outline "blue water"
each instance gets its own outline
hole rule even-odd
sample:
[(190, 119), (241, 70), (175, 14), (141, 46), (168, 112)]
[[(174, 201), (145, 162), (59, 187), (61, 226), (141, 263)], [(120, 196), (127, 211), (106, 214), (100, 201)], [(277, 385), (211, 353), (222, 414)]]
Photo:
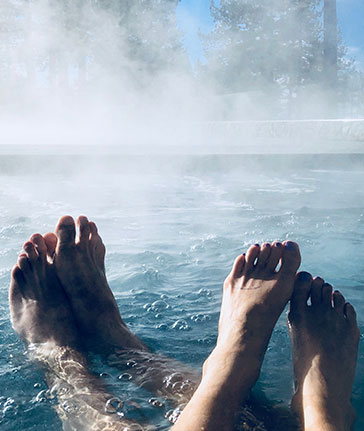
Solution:
[[(215, 344), (222, 282), (230, 270), (233, 259), (253, 243), (267, 241), (291, 239), (300, 243), (302, 254), (302, 269), (318, 274), (340, 289), (357, 310), (361, 334), (359, 362), (352, 400), (358, 412), (356, 431), (364, 429), (364, 165), (363, 156), (324, 156), (194, 157), (83, 157), (71, 156), (53, 157), (39, 156), (0, 156), (0, 430), (61, 430), (61, 424), (52, 408), (53, 400), (47, 400), (39, 393), (46, 388), (43, 371), (29, 361), (9, 322), (7, 294), (10, 272), (23, 243), (34, 232), (44, 233), (53, 230), (59, 216), (84, 214), (97, 223), (107, 248), (107, 275), (124, 319), (131, 329), (154, 349), (197, 367), (201, 365)], [(292, 393), (292, 377), (289, 340), (285, 324), (285, 316), (281, 316), (274, 332), (259, 381), (255, 390), (258, 397), (265, 397), (277, 406), (288, 404)], [(130, 382), (119, 382), (117, 371), (96, 362), (95, 372), (109, 372), (108, 382), (121, 398), (138, 401), (151, 421), (166, 430), (169, 426), (163, 415), (168, 406), (156, 410), (147, 403), (151, 395), (137, 388)]]

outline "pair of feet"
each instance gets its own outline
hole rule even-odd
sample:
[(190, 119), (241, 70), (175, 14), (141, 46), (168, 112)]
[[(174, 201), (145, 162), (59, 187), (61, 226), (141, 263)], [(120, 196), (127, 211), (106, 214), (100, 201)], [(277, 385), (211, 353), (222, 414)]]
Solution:
[(105, 247), (98, 233), (96, 225), (81, 215), (77, 221), (79, 233), (76, 242), (76, 227), (72, 216), (63, 216), (57, 225), (55, 233), (49, 233), (45, 235), (35, 234), (23, 246), (24, 252), (20, 254), (17, 262), (12, 271), (9, 299), (12, 324), (18, 335), (28, 343), (40, 343), (51, 342), (56, 346), (67, 346), (107, 352), (119, 347), (142, 350), (146, 348), (136, 336), (130, 332), (121, 317), (114, 297), (107, 283), (104, 264)]
[[(258, 377), (262, 361), (273, 329), (286, 304), (290, 300), (289, 326), (291, 331), (296, 389), (292, 406), (303, 422), (305, 430), (349, 430), (353, 421), (350, 398), (355, 369), (359, 333), (354, 309), (339, 292), (332, 292), (332, 287), (319, 278), (312, 279), (309, 273), (296, 274), (300, 261), (299, 248), (294, 242), (253, 245), (245, 255), (239, 256), (224, 284), (218, 339), (216, 347), (204, 365), (202, 383), (220, 376), (221, 383), (230, 394), (237, 393), (243, 388), (251, 388)], [(127, 328), (120, 315), (114, 298), (106, 280), (104, 265), (105, 248), (94, 224), (83, 217), (78, 218), (79, 233), (77, 241), (75, 223), (71, 217), (65, 216), (58, 223), (55, 234), (34, 235), (24, 245), (24, 250), (13, 270), (9, 294), (11, 316), (14, 329), (29, 343), (43, 343), (108, 352), (118, 349), (147, 350), (146, 346)]]

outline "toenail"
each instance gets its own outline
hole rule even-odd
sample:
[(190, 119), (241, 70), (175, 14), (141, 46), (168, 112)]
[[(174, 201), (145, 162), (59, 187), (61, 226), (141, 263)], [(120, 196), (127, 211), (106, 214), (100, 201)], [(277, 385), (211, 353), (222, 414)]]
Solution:
[(74, 223), (74, 221), (72, 217), (70, 216), (65, 216), (65, 217), (61, 219), (61, 224), (64, 225), (70, 225)]
[(282, 243), (278, 242), (276, 242), (275, 245), (277, 247), (282, 247)]
[(312, 279), (312, 277), (310, 273), (306, 272), (302, 272), (300, 273), (299, 273), (298, 277), (299, 281), (311, 281)]
[(259, 247), (260, 246), (259, 243), (255, 243), (254, 246), (258, 246)]
[(295, 249), (295, 243), (291, 241), (287, 241), (285, 244), (285, 248), (292, 250)]

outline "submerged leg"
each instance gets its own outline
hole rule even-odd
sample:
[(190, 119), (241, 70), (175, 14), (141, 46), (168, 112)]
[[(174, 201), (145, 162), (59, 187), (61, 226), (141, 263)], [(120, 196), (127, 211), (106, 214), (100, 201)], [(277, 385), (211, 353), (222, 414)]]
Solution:
[[(296, 392), (292, 400), (292, 408), (302, 422), (304, 431), (351, 431), (355, 418), (355, 414), (350, 400), (357, 358), (359, 334), (354, 308), (347, 302), (339, 291), (332, 291), (332, 287), (319, 277), (312, 280), (310, 273), (302, 272), (297, 277), (291, 302), (288, 322), (291, 334)], [(309, 297), (311, 301), (311, 305), (306, 304)]]
[[(67, 429), (88, 430), (111, 430), (142, 429), (137, 425), (118, 416), (116, 412), (107, 411), (108, 402), (112, 397), (88, 369), (85, 356), (81, 353), (77, 328), (67, 299), (56, 275), (54, 266), (48, 263), (46, 257), (47, 248), (42, 235), (33, 235), (30, 241), (24, 244), (24, 253), (20, 255), (17, 263), (12, 270), (11, 283), (9, 291), (9, 300), (12, 325), (21, 338), (29, 345), (29, 350), (33, 358), (47, 367), (47, 377), (51, 390), (58, 398), (57, 410)], [(112, 409), (113, 405), (108, 406)]]
[(95, 224), (88, 221), (86, 217), (79, 217), (78, 221), (79, 229), (79, 236), (77, 242), (75, 237), (76, 233), (75, 224), (72, 217), (64, 216), (60, 220), (56, 228), (56, 234), (50, 233), (45, 235), (49, 255), (53, 258), (57, 273), (69, 302), (79, 330), (89, 347), (94, 351), (107, 352), (112, 352), (115, 348), (132, 349), (148, 351), (147, 347), (128, 329), (121, 317), (114, 297), (106, 279), (104, 264), (105, 248), (99, 235)]
[[(89, 349), (106, 355), (109, 364), (122, 369), (126, 368), (136, 384), (152, 392), (168, 397), (177, 404), (186, 403), (190, 398), (200, 380), (200, 374), (189, 367), (165, 356), (151, 353), (145, 344), (134, 334), (130, 331), (122, 319), (116, 302), (106, 278), (104, 262), (105, 254), (105, 247), (94, 223), (82, 216), (78, 218), (77, 223), (80, 230), (76, 241), (76, 227), (72, 217), (64, 216), (59, 221), (56, 228), (56, 234), (50, 233), (45, 235), (49, 257), (54, 260), (56, 271), (71, 307), (78, 328)], [(132, 361), (134, 366), (128, 369), (127, 364)]]
[[(290, 242), (283, 243), (265, 244), (261, 248), (257, 245), (251, 247), (246, 254), (237, 258), (230, 274), (225, 281), (219, 326), (217, 345), (205, 363), (203, 369), (203, 376), (199, 386), (173, 428), (174, 431), (232, 431), (239, 404), (247, 398), (250, 390), (258, 378), (264, 355), (275, 324), (292, 294), (295, 275), (300, 263), (300, 254), (297, 244)], [(282, 263), (280, 269), (276, 271), (278, 262)]]

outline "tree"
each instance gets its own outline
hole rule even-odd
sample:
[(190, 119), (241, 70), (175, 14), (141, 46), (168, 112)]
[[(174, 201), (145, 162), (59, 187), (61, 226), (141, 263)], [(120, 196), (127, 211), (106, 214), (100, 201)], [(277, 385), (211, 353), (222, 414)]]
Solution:
[(337, 84), (338, 60), (338, 39), (337, 16), (336, 0), (324, 0), (324, 70), (327, 81), (329, 86), (335, 88)]
[(283, 0), (277, 1), (259, 0), (255, 1), (221, 0), (219, 7), (212, 2), (211, 8), (216, 27), (212, 33), (204, 38), (204, 43), (207, 62), (205, 70), (217, 84), (220, 92), (243, 92), (255, 90), (270, 96), (270, 100), (286, 98), (291, 104), (293, 98), (297, 98), (300, 89), (316, 81), (322, 69), (321, 52), (322, 48), (320, 14), (318, 6), (320, 0)]

